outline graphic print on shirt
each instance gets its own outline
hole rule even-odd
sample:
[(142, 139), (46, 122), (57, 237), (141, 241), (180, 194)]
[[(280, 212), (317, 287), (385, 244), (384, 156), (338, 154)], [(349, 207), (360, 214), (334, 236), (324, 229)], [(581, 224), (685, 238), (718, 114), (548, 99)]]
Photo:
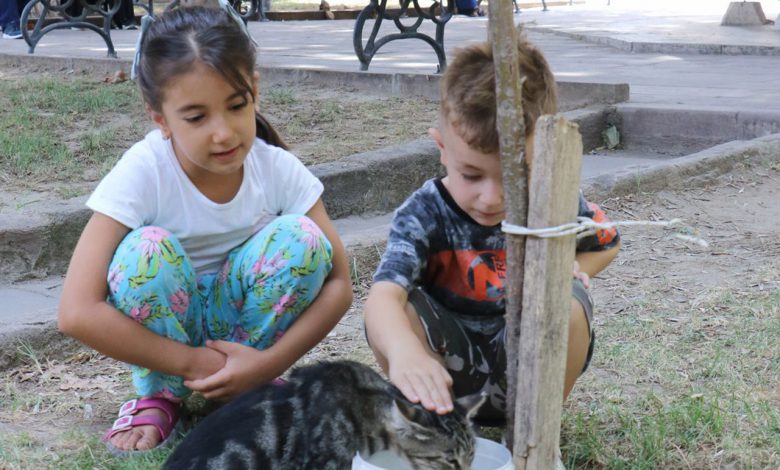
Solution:
[(506, 265), (505, 250), (478, 250), (461, 250), (443, 251), (431, 255), (428, 260), (428, 275), (425, 284), (434, 287), (450, 291), (454, 296), (479, 302), (499, 302), (503, 299)]

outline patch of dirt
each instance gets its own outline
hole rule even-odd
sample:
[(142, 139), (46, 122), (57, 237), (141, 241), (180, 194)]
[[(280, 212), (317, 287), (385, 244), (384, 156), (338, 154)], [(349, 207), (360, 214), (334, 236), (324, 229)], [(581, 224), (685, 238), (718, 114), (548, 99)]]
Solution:
[[(780, 288), (780, 279), (764, 277), (767, 266), (779, 266), (780, 249), (780, 164), (767, 167), (745, 167), (726, 176), (710, 187), (634, 195), (603, 201), (602, 206), (614, 220), (646, 220), (680, 218), (693, 230), (684, 234), (698, 236), (708, 241), (707, 248), (673, 238), (675, 231), (657, 229), (626, 228), (622, 230), (623, 249), (616, 261), (598, 278), (593, 281), (597, 308), (596, 328), (606, 325), (620, 316), (641, 316), (649, 305), (682, 304), (681, 312), (696, 308), (700, 299), (716, 288), (727, 287), (749, 293)], [(36, 435), (34, 446), (47, 442), (61, 442), (63, 435), (75, 427), (96, 433), (110, 423), (120, 402), (131, 394), (129, 375), (121, 364), (86, 350), (69, 358), (39, 358), (39, 362), (0, 372), (0, 422), (6, 423), (0, 430), (0, 435), (12, 436), (24, 432)], [(357, 280), (355, 303), (337, 328), (317, 347), (304, 357), (303, 362), (341, 358), (350, 358), (373, 365), (373, 360), (364, 338), (360, 312), (369, 282), (363, 278)], [(635, 382), (621, 383), (632, 371), (600, 370), (596, 365), (590, 375), (612, 381), (616, 387), (630, 394)], [(673, 338), (652, 338), (651, 341), (673, 340)], [(686, 321), (681, 317), (666, 321)]]
[(671, 237), (680, 231), (668, 230), (665, 235), (657, 230), (628, 227), (621, 229), (624, 249), (596, 285), (597, 302), (606, 313), (624, 311), (641, 298), (648, 302), (648, 296), (664, 296), (681, 302), (691, 302), (717, 287), (730, 288), (742, 286), (748, 288), (759, 285), (745, 285), (746, 281), (762, 283), (765, 288), (778, 285), (778, 280), (754, 279), (768, 267), (777, 266), (780, 253), (780, 193), (778, 165), (767, 167), (748, 167), (722, 177), (717, 185), (680, 191), (663, 191), (653, 194), (634, 195), (602, 202), (602, 206), (613, 220), (667, 220), (680, 217), (687, 226), (680, 234), (702, 237), (710, 246), (703, 247)]
[[(393, 97), (379, 91), (366, 92), (347, 86), (320, 86), (316, 84), (296, 84), (291, 82), (265, 81), (261, 80), (259, 108), (289, 145), (292, 152), (307, 166), (334, 161), (350, 155), (425, 138), (429, 127), (435, 124), (438, 106), (436, 102), (418, 97)], [(137, 100), (125, 109), (107, 109), (81, 116), (73, 116), (62, 125), (54, 126), (59, 138), (74, 155), (74, 160), (87, 161), (67, 174), (41, 168), (34, 173), (18, 174), (0, 167), (0, 181), (5, 192), (44, 192), (66, 197), (88, 193), (126, 150), (154, 127), (143, 110), (140, 95), (129, 82), (111, 83), (112, 77), (83, 74), (39, 72), (32, 66), (21, 66), (0, 72), (0, 82), (26, 83), (30, 78), (69, 81), (97, 86), (130, 88)], [(103, 140), (89, 143), (108, 155), (107, 160), (99, 161), (89, 158), (95, 149), (86, 148), (82, 136), (96, 130), (105, 131)], [(38, 112), (45, 125), (47, 112), (43, 110)], [(13, 113), (14, 109), (7, 109), (2, 112)], [(7, 132), (20, 132), (17, 128)]]
[(292, 85), (281, 82), (261, 83), (261, 109), (291, 147), (291, 151), (307, 165), (311, 165), (333, 161), (353, 154), (426, 138), (428, 128), (436, 124), (438, 102), (418, 97), (393, 97), (379, 92), (369, 93), (347, 86), (325, 88), (311, 84)]

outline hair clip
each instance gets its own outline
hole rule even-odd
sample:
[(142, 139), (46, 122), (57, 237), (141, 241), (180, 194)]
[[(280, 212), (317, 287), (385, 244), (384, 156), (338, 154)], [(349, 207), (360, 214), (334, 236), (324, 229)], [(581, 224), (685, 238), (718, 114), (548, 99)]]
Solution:
[(155, 18), (147, 14), (142, 17), (141, 20), (140, 31), (137, 40), (136, 44), (136, 48), (134, 58), (131, 68), (131, 80), (135, 80), (137, 76), (137, 71), (140, 63), (141, 51), (143, 40), (151, 24)]
[(226, 0), (219, 0), (220, 9), (221, 8), (227, 12), (232, 19), (236, 21), (240, 28), (248, 38), (249, 38), (253, 45), (258, 46), (258, 43), (254, 39), (249, 32), (245, 22), (244, 21), (230, 3)]

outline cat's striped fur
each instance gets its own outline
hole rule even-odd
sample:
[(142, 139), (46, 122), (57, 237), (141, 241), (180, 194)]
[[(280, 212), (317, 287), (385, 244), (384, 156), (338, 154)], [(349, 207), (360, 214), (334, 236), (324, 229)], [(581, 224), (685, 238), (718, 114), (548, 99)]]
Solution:
[(291, 373), (287, 384), (265, 386), (246, 393), (206, 417), (183, 441), (166, 462), (165, 470), (193, 469), (336, 470), (349, 469), (356, 451), (366, 455), (382, 449), (392, 449), (405, 456), (415, 469), (446, 470), (469, 469), (473, 458), (475, 441), (470, 419), (484, 400), (483, 396), (465, 397), (458, 400), (454, 412), (441, 416), (408, 402), (399, 391), (367, 366), (351, 361), (321, 363), (296, 369)]

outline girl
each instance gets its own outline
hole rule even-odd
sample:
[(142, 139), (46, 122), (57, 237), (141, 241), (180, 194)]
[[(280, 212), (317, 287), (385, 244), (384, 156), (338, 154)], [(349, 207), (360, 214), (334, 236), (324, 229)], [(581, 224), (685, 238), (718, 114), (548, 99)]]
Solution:
[(259, 77), (255, 70), (255, 47), (236, 21), (224, 9), (184, 8), (169, 11), (154, 21), (139, 41), (138, 83), (151, 119), (159, 127), (127, 151), (86, 202), (94, 212), (80, 237), (66, 276), (58, 317), (61, 331), (116, 359), (132, 364), (133, 382), (139, 399), (125, 403), (106, 438), (112, 451), (151, 449), (167, 439), (178, 421), (179, 401), (194, 389), (210, 399), (227, 400), (259, 384), (271, 382), (320, 341), (335, 326), (353, 300), (345, 252), (321, 201), (322, 185), (291, 153), (266, 120), (255, 111)]

